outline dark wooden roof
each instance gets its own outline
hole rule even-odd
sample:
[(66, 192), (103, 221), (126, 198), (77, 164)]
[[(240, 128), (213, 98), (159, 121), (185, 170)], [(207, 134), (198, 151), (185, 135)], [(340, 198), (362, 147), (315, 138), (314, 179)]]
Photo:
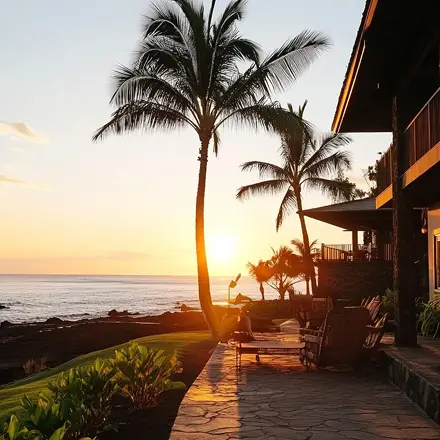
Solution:
[(379, 230), (391, 230), (392, 222), (392, 209), (387, 208), (376, 210), (375, 197), (341, 203), (310, 209), (304, 211), (304, 215), (347, 230), (364, 230), (368, 229)]
[[(348, 230), (356, 230), (361, 231), (365, 230), (388, 231), (392, 231), (392, 209), (387, 206), (376, 210), (376, 202), (374, 197), (358, 200), (334, 204), (326, 206), (304, 210), (305, 216)], [(420, 209), (415, 207), (413, 221), (415, 230), (420, 230)]]
[(332, 127), (335, 132), (391, 132), (391, 114), (392, 100), (398, 90), (405, 90), (408, 116), (403, 119), (410, 120), (433, 91), (438, 83), (438, 48), (440, 29), (440, 0), (367, 0), (339, 99)]

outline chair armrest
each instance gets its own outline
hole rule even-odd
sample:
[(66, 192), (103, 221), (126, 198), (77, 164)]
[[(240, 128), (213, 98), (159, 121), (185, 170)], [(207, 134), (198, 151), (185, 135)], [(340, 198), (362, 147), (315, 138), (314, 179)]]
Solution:
[(369, 325), (367, 325), (368, 334), (377, 334), (383, 331), (383, 327), (377, 327)]
[(299, 334), (304, 336), (307, 335), (312, 335), (317, 336), (321, 334), (323, 332), (320, 330), (305, 328), (300, 328), (299, 330)]
[(311, 344), (319, 344), (320, 340), (320, 336), (316, 335), (313, 335), (307, 334), (303, 336), (304, 343), (305, 342)]

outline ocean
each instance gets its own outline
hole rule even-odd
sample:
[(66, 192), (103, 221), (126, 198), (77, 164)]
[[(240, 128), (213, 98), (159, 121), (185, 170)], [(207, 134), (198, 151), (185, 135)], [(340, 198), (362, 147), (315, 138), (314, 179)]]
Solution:
[[(105, 317), (110, 310), (115, 309), (119, 311), (126, 310), (147, 315), (155, 315), (170, 311), (176, 311), (180, 305), (185, 304), (191, 307), (198, 307), (197, 278), (188, 276), (103, 276), (25, 275), (0, 275), (0, 303), (7, 309), (0, 309), (0, 322), (6, 320), (13, 323), (40, 322), (50, 317), (58, 317), (62, 319), (77, 320), (85, 318)], [(227, 304), (229, 277), (211, 277), (211, 292), (214, 304)], [(242, 277), (236, 288), (232, 290), (231, 297), (241, 293), (255, 299), (260, 299), (259, 286), (251, 277)], [(279, 295), (266, 285), (266, 299), (276, 299)], [(302, 290), (303, 282), (295, 285), (296, 289)]]

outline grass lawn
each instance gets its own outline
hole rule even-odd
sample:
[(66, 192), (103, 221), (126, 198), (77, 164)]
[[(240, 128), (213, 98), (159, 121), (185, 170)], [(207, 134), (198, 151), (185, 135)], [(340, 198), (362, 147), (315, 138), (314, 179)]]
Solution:
[[(0, 425), (13, 413), (21, 410), (20, 402), (20, 398), (25, 394), (33, 398), (46, 389), (49, 382), (54, 379), (57, 374), (75, 367), (87, 364), (92, 362), (97, 358), (108, 358), (113, 356), (115, 350), (120, 348), (127, 344), (123, 344), (109, 348), (89, 353), (75, 358), (54, 368), (32, 376), (25, 378), (4, 386), (0, 387)], [(150, 336), (136, 339), (138, 343), (146, 345), (150, 348), (159, 348), (164, 350), (168, 353), (177, 352), (177, 354), (195, 344), (199, 344), (207, 341), (211, 339), (210, 333), (206, 331), (196, 331), (192, 332), (181, 332)]]

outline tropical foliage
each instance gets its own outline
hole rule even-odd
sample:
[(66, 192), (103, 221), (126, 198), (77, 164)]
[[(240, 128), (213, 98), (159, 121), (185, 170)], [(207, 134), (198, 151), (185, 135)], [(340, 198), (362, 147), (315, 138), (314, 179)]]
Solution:
[(211, 299), (209, 276), (205, 245), (204, 220), (205, 191), (209, 149), (211, 143), (214, 154), (218, 153), (220, 145), (220, 130), (226, 124), (281, 132), (291, 119), (297, 120), (296, 115), (287, 113), (275, 102), (271, 100), (271, 94), (284, 90), (293, 83), (329, 44), (329, 40), (320, 33), (307, 30), (292, 38), (265, 57), (257, 43), (241, 36), (238, 26), (245, 15), (246, 0), (232, 0), (214, 21), (214, 0), (207, 15), (203, 4), (188, 0), (171, 0), (154, 4), (145, 21), (142, 39), (133, 63), (129, 67), (122, 66), (115, 72), (115, 90), (110, 102), (116, 108), (110, 120), (98, 130), (94, 136), (95, 141), (111, 133), (122, 134), (139, 129), (152, 131), (191, 128), (196, 132), (199, 167), (198, 185), (196, 203), (196, 247), (200, 304), (211, 331), (216, 335), (218, 326)]
[(87, 434), (94, 436), (113, 427), (109, 420), (112, 409), (112, 398), (119, 389), (114, 379), (117, 372), (111, 360), (104, 360), (97, 358), (93, 364), (72, 369), (67, 373), (61, 373), (49, 386), (54, 400), (61, 408), (63, 420), (68, 421), (68, 433), (70, 438), (78, 438)]
[(249, 272), (260, 285), (260, 292), (262, 288), (264, 293), (264, 289), (261, 283), (265, 283), (278, 292), (281, 300), (284, 300), (287, 292), (293, 288), (294, 284), (298, 282), (300, 278), (304, 277), (305, 268), (301, 257), (293, 252), (293, 250), (286, 246), (281, 246), (278, 250), (272, 249), (273, 255), (268, 261), (260, 260), (256, 266), (251, 263), (248, 263)]
[(114, 364), (118, 371), (116, 380), (120, 387), (122, 395), (130, 398), (133, 404), (136, 409), (144, 408), (148, 408), (156, 405), (159, 395), (167, 390), (174, 389), (184, 389), (186, 385), (182, 382), (177, 382), (172, 380), (172, 376), (181, 371), (181, 365), (175, 355), (168, 356), (164, 354), (163, 350), (150, 349), (134, 342), (129, 346), (115, 352)]
[[(300, 239), (296, 238), (290, 241), (296, 254), (301, 258), (303, 266), (306, 267), (306, 260), (309, 254), (311, 256), (314, 264), (315, 266), (320, 255), (320, 250), (316, 247), (318, 242), (316, 239), (309, 244), (309, 248), (308, 253), (303, 243)], [(310, 277), (306, 270), (304, 274), (304, 279), (306, 283), (306, 294), (310, 296)]]
[(431, 336), (435, 338), (440, 335), (440, 295), (435, 295), (429, 302), (423, 303), (421, 307), (421, 311), (419, 316), (419, 320), (420, 329), (424, 337), (425, 336)]
[(260, 259), (258, 263), (254, 264), (248, 261), (247, 268), (248, 266), (249, 275), (256, 280), (259, 284), (259, 289), (263, 301), (265, 298), (264, 283), (267, 283), (272, 276), (272, 272), (269, 267), (267, 262)]
[(0, 440), (90, 440), (89, 436), (97, 436), (105, 431), (116, 428), (110, 420), (114, 404), (114, 397), (118, 394), (130, 398), (135, 409), (152, 407), (157, 404), (157, 397), (166, 390), (186, 387), (183, 383), (173, 381), (171, 376), (181, 371), (181, 365), (175, 355), (165, 356), (163, 350), (149, 349), (135, 342), (114, 353), (114, 358), (105, 360), (97, 358), (93, 363), (75, 368), (60, 374), (48, 385), (49, 393), (41, 393), (35, 401), (25, 395), (21, 400), (21, 405), (24, 411), (20, 419), (13, 414), (0, 433)]
[[(9, 420), (4, 426), (3, 431), (0, 435), (0, 440), (60, 440), (67, 439), (67, 429), (65, 424), (51, 433), (45, 434), (37, 429), (29, 429), (24, 422), (25, 421), (19, 419), (16, 415), (12, 415)], [(93, 440), (89, 437), (85, 437), (80, 440)]]
[(296, 210), (299, 216), (306, 255), (305, 261), (307, 274), (310, 278), (313, 292), (316, 292), (316, 281), (313, 260), (310, 250), (310, 242), (306, 225), (303, 206), (303, 196), (305, 191), (316, 190), (333, 198), (343, 198), (347, 193), (347, 183), (335, 180), (338, 174), (351, 167), (350, 157), (345, 148), (352, 140), (346, 135), (331, 133), (320, 135), (307, 124), (304, 119), (304, 112), (307, 102), (295, 112), (292, 106), (288, 106), (289, 112), (304, 122), (303, 124), (292, 123), (287, 131), (283, 130), (278, 133), (281, 140), (280, 150), (281, 165), (258, 161), (245, 162), (241, 167), (242, 171), (258, 171), (261, 180), (253, 184), (242, 186), (237, 193), (237, 198), (242, 200), (251, 196), (284, 193), (276, 219), (276, 230), (280, 228), (287, 216)]

